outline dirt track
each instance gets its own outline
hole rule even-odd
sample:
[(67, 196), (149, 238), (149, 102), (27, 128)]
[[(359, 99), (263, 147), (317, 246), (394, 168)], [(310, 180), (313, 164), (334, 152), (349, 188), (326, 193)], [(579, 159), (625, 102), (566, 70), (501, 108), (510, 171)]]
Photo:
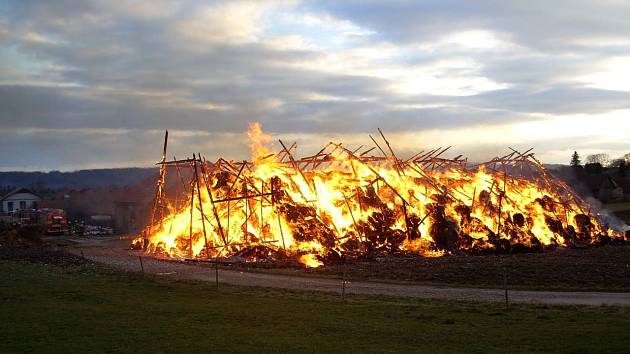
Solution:
[[(347, 294), (379, 295), (473, 301), (504, 301), (504, 289), (494, 289), (462, 288), (368, 282), (351, 281), (346, 283), (345, 289)], [(331, 292), (341, 293), (341, 281), (336, 279), (247, 272), (219, 269), (219, 283), (247, 286), (257, 286)], [(630, 306), (630, 293), (582, 292), (562, 292), (509, 290), (509, 302), (572, 305), (617, 305)], [(76, 240), (75, 246), (68, 249), (75, 254), (83, 254), (88, 259), (129, 271), (140, 271), (139, 252), (124, 250), (120, 243), (110, 240)], [(143, 257), (144, 272), (183, 279), (215, 281), (215, 270), (205, 265), (166, 261)]]

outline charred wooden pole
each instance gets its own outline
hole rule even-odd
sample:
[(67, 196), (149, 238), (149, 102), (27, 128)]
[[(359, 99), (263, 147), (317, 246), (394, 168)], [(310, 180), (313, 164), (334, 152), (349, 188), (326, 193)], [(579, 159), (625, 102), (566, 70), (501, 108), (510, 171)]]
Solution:
[(333, 153), (335, 153), (339, 147), (340, 143), (339, 145), (331, 143), (330, 141), (328, 145), (334, 145), (333, 149), (322, 159), (320, 161), (313, 165), (312, 169), (315, 169), (325, 162), (329, 162), (328, 157), (333, 156)]
[(193, 211), (194, 207), (195, 187), (194, 180), (191, 180), (190, 186), (191, 188), (190, 209), (189, 231), (189, 240), (190, 254), (191, 258), (194, 257), (193, 242)]
[(504, 180), (503, 189), (499, 196), (498, 218), (497, 224), (498, 222), (497, 231), (497, 235), (499, 238), (501, 234), (502, 208), (502, 201), (505, 195), (506, 191), (506, 183), (507, 173), (508, 172), (504, 171)]
[[(218, 199), (214, 201), (215, 203), (216, 204), (224, 202), (233, 201), (237, 201), (254, 198), (261, 197), (270, 196), (273, 194), (269, 192), (268, 193), (258, 194), (248, 194), (246, 198), (245, 196), (226, 198), (222, 199)], [(253, 214), (255, 211), (250, 206), (250, 214)]]
[(285, 239), (282, 226), (280, 215), (281, 214), (277, 213), (278, 217), (278, 222), (279, 230), (281, 235), (283, 247), (283, 249), (285, 252), (286, 254), (286, 246)]
[[(201, 215), (202, 223), (202, 227), (204, 239), (204, 245), (207, 257), (210, 258), (209, 250), (208, 249), (207, 236), (205, 224), (205, 215), (203, 209), (203, 204), (201, 195), (200, 190), (200, 184), (199, 173), (197, 163), (195, 160), (194, 166), (194, 170), (196, 186), (197, 193)], [(201, 159), (198, 160), (201, 162)]]
[(204, 164), (201, 164), (201, 171), (204, 181), (206, 188), (207, 193), (211, 203), (214, 217), (217, 224), (217, 227), (219, 231), (219, 235), (221, 238), (225, 247), (227, 244), (227, 242), (220, 219), (218, 213), (210, 185), (208, 180), (207, 175)]
[[(228, 189), (226, 196), (229, 198), (231, 194), (234, 187), (238, 181), (246, 165), (246, 161), (243, 161), (239, 170), (234, 180)], [(231, 205), (230, 200), (227, 200), (227, 224), (226, 243), (229, 242), (230, 236), (230, 228), (231, 222), (230, 218), (231, 212)]]
[(278, 162), (284, 162), (284, 160), (287, 156), (287, 152), (293, 149), (297, 144), (296, 142), (293, 142), (291, 146), (287, 149), (283, 147), (283, 150), (282, 150), (276, 154), (276, 158)]
[[(380, 180), (395, 194), (405, 203), (407, 203), (405, 198), (390, 184), (371, 166), (367, 163), (362, 161), (355, 155), (349, 150), (339, 145), (336, 145), (342, 148), (348, 155), (349, 159), (354, 159), (360, 162), (366, 167), (377, 177), (376, 181), (377, 187), (378, 188), (378, 180)], [(378, 194), (378, 189), (377, 191)]]
[(227, 202), (227, 224), (226, 237), (226, 241), (228, 241), (229, 243), (230, 237), (230, 221), (231, 207), (229, 199)]
[[(160, 210), (160, 222), (162, 223), (164, 219), (164, 204), (165, 182), (167, 172), (167, 168), (165, 167), (160, 169), (160, 206), (159, 204)], [(166, 161), (167, 148), (168, 140), (168, 129), (165, 132), (165, 137), (164, 141), (163, 150), (162, 162)]]
[(286, 254), (286, 246), (285, 239), (282, 227), (280, 215), (278, 208), (275, 207), (275, 203), (277, 198), (275, 187), (275, 184), (273, 178), (277, 178), (278, 177), (273, 177), (271, 181), (271, 187), (270, 185), (272, 198), (271, 197), (272, 202), (272, 206), (273, 210), (275, 210), (277, 218), (278, 226), (281, 236), (283, 248)]
[(483, 213), (484, 215), (487, 208), (488, 204), (492, 203), (491, 202), (491, 198), (493, 189), (495, 185), (496, 181), (495, 182), (494, 178), (490, 188), (488, 195), (489, 195), (488, 199), (484, 205), (484, 207), (482, 211), (482, 215)]
[[(202, 162), (200, 153), (199, 154), (201, 165), (201, 172), (206, 188), (206, 190), (212, 205), (213, 214), (217, 223), (217, 226), (219, 230), (219, 233), (226, 247), (227, 243), (220, 221), (216, 208), (210, 187), (205, 168), (205, 158)], [(214, 264), (215, 262), (215, 275), (216, 291), (219, 292), (219, 279), (218, 262), (220, 252), (217, 247), (215, 250)], [(204, 238), (205, 236), (205, 223), (204, 225)], [(207, 250), (208, 258), (210, 258), (209, 252)], [(201, 208), (202, 215), (204, 215), (202, 210)], [(195, 172), (197, 171), (195, 168)]]
[[(160, 216), (161, 223), (163, 220), (163, 204), (162, 206), (164, 195), (164, 183), (166, 175), (166, 165), (165, 165), (167, 149), (168, 137), (168, 130), (166, 130), (165, 135), (163, 147), (163, 151), (160, 168), (159, 175), (156, 187), (156, 192), (151, 212), (151, 216), (150, 227), (152, 232), (155, 225), (155, 221), (157, 210), (160, 207)], [(148, 245), (148, 240), (145, 232), (143, 243), (143, 247), (145, 250)]]
[(243, 193), (245, 198), (243, 200), (245, 204), (244, 211), (245, 209), (245, 219), (243, 227), (243, 234), (245, 242), (248, 242), (248, 230), (247, 232), (248, 223), (249, 215), (248, 217), (249, 206), (248, 193), (247, 184), (244, 180), (242, 186), (242, 195)]
[[(178, 179), (179, 181), (180, 179), (182, 187), (181, 189), (181, 193), (180, 192), (179, 183), (175, 188), (175, 201), (174, 205), (176, 210), (179, 210), (180, 206), (180, 200), (179, 202), (180, 194), (186, 193), (186, 186), (183, 180), (180, 172), (179, 165), (175, 156), (172, 157), (175, 162), (176, 171)], [(171, 221), (169, 229), (169, 233), (172, 232), (173, 222), (174, 224), (174, 218), (172, 218)]]
[[(175, 156), (173, 156), (175, 162), (176, 172), (178, 179), (180, 182), (182, 187), (182, 191), (185, 191), (186, 189), (186, 185), (182, 175), (181, 172), (179, 164)], [(177, 208), (179, 208), (179, 205), (176, 205)]]
[(278, 140), (286, 152), (294, 169), (300, 174), (306, 184), (308, 185), (311, 192), (315, 193), (311, 184), (304, 174), (302, 170), (300, 169), (293, 156), (283, 143), (280, 139)]
[(353, 214), (352, 209), (350, 205), (347, 197), (343, 194), (344, 199), (348, 209), (355, 228), (359, 237), (362, 238), (363, 238), (362, 232), (360, 231), (356, 222), (356, 220)]
[(381, 136), (389, 150), (391, 154), (391, 156), (394, 161), (394, 165), (400, 177), (400, 174), (405, 175), (404, 169), (402, 167), (400, 163), (400, 161), (395, 154), (389, 142), (385, 137), (383, 133), (380, 129), (381, 128), (377, 128)]
[(376, 146), (381, 152), (383, 155), (383, 156), (387, 157), (387, 154), (385, 152), (376, 141), (370, 134), (369, 136)]
[(401, 198), (402, 200), (402, 209), (404, 216), (405, 225), (406, 235), (408, 240), (411, 239), (411, 235), (409, 225), (409, 219), (407, 209), (407, 204), (405, 200)]
[(234, 181), (230, 186), (226, 194), (229, 197), (234, 187), (240, 178), (241, 174), (245, 167), (247, 162), (245, 161), (244, 160), (236, 176)]
[(259, 238), (264, 241), (266, 240), (263, 237), (263, 210), (264, 192), (265, 182), (263, 181), (261, 181), (261, 185), (260, 204), (260, 233)]
[[(361, 199), (359, 191), (360, 191), (359, 187), (356, 188), (357, 200), (357, 204), (358, 202), (360, 212), (363, 213), (363, 205), (361, 201)], [(367, 243), (367, 237), (366, 237), (364, 228), (362, 228), (361, 232), (363, 239), (364, 242)]]
[(317, 157), (321, 155), (331, 144), (330, 142), (322, 148), (317, 154), (313, 155), (313, 157), (312, 161), (307, 164), (307, 166), (312, 163), (312, 168), (310, 169), (315, 169), (316, 167), (315, 162), (317, 159)]

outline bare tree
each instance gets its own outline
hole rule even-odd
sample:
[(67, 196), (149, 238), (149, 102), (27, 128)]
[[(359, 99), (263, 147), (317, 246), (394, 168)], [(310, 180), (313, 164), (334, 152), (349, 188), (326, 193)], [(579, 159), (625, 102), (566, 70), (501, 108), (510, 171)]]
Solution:
[(601, 153), (599, 154), (588, 155), (586, 160), (588, 164), (599, 164), (603, 166), (605, 166), (609, 164), (609, 156), (610, 155)]

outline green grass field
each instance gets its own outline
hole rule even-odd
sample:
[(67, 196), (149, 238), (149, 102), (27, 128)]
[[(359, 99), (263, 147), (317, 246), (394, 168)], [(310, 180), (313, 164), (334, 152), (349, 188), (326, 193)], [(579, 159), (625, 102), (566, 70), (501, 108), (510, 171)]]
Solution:
[(145, 279), (136, 274), (120, 273), (93, 265), (65, 267), (14, 261), (0, 261), (0, 327), (0, 352), (11, 352), (320, 352), (523, 352), (542, 351), (565, 352), (627, 352), (630, 339), (630, 309), (607, 307), (602, 308), (513, 306), (507, 314), (502, 305), (367, 297), (351, 297), (344, 304), (334, 295), (256, 288), (242, 288), (223, 286), (218, 294), (211, 285), (152, 278)]

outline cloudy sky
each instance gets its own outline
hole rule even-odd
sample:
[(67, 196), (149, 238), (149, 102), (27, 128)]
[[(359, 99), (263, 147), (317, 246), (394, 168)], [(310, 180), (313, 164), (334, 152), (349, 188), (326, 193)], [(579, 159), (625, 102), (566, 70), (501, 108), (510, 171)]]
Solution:
[(615, 156), (630, 152), (630, 1), (535, 1), (221, 1), (1, 0), (0, 11), (0, 170), (61, 170), (121, 166), (147, 166), (159, 158), (164, 128), (171, 130), (170, 155), (183, 156), (200, 151), (210, 159), (222, 156), (239, 160), (248, 157), (245, 132), (249, 121), (260, 121), (266, 131), (289, 142), (296, 140), (306, 153), (334, 139), (352, 146), (369, 142), (368, 134), (383, 128), (401, 154), (432, 147), (453, 145), (453, 155), (464, 154), (475, 160), (492, 157), (512, 147), (526, 149), (534, 146), (540, 159), (549, 163), (567, 163), (573, 149), (584, 155), (603, 152)]

